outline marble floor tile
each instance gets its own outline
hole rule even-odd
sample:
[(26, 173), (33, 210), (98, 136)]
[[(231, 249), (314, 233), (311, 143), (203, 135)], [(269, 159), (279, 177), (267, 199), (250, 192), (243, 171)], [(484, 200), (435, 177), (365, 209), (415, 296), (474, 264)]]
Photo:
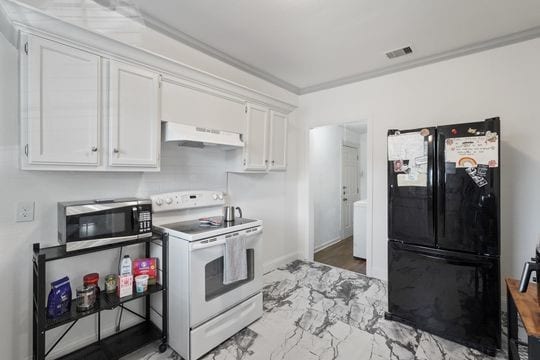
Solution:
[[(302, 261), (296, 261), (264, 275), (264, 312), (261, 318), (205, 355), (202, 360), (311, 360), (409, 360), (499, 360), (507, 357), (502, 351), (493, 358), (479, 352), (405, 325), (384, 319), (384, 313), (387, 307), (387, 288), (384, 282), (359, 274), (317, 263)], [(153, 344), (122, 359), (127, 360), (181, 360), (171, 349), (160, 355), (157, 350), (158, 344)]]

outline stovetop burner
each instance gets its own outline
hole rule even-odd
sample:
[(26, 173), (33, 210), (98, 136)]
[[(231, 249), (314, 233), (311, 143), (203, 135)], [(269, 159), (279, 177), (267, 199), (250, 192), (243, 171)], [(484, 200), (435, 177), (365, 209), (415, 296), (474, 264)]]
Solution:
[(198, 220), (185, 221), (179, 222), (160, 225), (160, 227), (190, 235), (202, 234), (202, 233), (219, 230), (226, 230), (233, 227), (254, 222), (258, 220), (254, 220), (245, 218), (237, 218), (231, 222), (225, 222), (222, 217), (213, 217), (209, 219), (215, 220), (221, 224), (217, 225), (210, 225), (202, 223)]

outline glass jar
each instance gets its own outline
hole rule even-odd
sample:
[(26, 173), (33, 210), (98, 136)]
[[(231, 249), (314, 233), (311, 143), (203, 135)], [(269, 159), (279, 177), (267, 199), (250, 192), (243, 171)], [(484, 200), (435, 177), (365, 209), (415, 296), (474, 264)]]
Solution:
[(76, 295), (77, 311), (82, 312), (87, 311), (91, 309), (95, 306), (96, 300), (96, 290), (94, 285), (90, 285), (88, 286), (84, 285), (77, 288), (76, 291)]
[(95, 287), (96, 297), (98, 297), (100, 293), (100, 289), (98, 284), (99, 280), (99, 274), (97, 273), (88, 273), (90, 274), (86, 274), (83, 278), (83, 282), (84, 286), (89, 286), (93, 285)]

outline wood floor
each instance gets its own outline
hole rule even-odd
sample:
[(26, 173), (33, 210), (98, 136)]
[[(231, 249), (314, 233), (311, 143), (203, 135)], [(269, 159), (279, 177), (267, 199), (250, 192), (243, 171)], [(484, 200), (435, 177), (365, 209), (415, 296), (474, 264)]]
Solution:
[(366, 274), (366, 260), (355, 258), (353, 256), (353, 238), (349, 237), (337, 243), (315, 253), (314, 258), (315, 261), (333, 266), (363, 274)]

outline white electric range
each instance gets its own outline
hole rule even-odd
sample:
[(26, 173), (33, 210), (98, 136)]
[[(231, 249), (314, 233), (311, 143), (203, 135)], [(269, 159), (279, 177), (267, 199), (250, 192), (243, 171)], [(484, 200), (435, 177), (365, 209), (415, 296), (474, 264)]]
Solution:
[[(262, 221), (243, 218), (238, 218), (233, 222), (219, 221), (226, 201), (224, 193), (211, 191), (189, 191), (152, 195), (153, 222), (154, 230), (169, 233), (168, 293), (169, 299), (169, 345), (186, 360), (197, 359), (230, 337), (262, 316), (262, 264), (261, 259)], [(248, 272), (248, 279), (227, 285), (223, 284), (223, 264), (226, 239), (244, 236), (246, 241)], [(221, 224), (217, 226), (201, 225), (198, 219), (213, 217)]]

